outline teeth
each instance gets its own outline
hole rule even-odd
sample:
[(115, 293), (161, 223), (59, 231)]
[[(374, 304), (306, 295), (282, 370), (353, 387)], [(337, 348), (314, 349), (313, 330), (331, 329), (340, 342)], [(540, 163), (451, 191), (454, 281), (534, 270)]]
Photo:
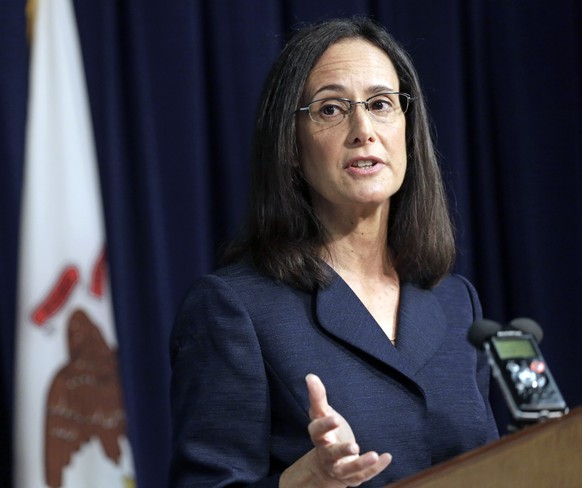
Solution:
[(375, 163), (374, 161), (368, 160), (360, 160), (355, 162), (351, 165), (360, 168), (365, 168), (372, 167)]

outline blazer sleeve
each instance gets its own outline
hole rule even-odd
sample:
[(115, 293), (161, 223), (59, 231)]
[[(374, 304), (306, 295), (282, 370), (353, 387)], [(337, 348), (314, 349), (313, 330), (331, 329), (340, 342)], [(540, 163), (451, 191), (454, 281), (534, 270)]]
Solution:
[(169, 484), (169, 488), (246, 486), (255, 487), (277, 487), (280, 473), (269, 473), (270, 419), (269, 390), (260, 347), (249, 315), (232, 289), (219, 277), (210, 275), (199, 280), (189, 292), (177, 316), (170, 342), (170, 353), (172, 366), (171, 403), (173, 446)]
[[(491, 372), (488, 360), (486, 354), (482, 351), (477, 351), (477, 367), (476, 371), (477, 377), (477, 383), (487, 410), (487, 435), (486, 442), (493, 441), (499, 437), (498, 429), (496, 423), (491, 407), (489, 399), (489, 392)], [(472, 305), (473, 311), (473, 321), (483, 318), (482, 307), (476, 291), (473, 285), (464, 277), (457, 275), (466, 285)]]

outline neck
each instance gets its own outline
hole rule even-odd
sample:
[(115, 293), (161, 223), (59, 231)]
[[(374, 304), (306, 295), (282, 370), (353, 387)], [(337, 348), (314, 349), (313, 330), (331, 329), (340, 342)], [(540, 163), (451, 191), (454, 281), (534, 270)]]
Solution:
[(345, 211), (325, 212), (317, 212), (328, 233), (325, 258), (329, 263), (340, 275), (347, 273), (354, 275), (367, 276), (368, 278), (392, 276), (394, 272), (388, 247), (388, 218), (389, 206), (385, 205), (371, 211), (349, 212)]

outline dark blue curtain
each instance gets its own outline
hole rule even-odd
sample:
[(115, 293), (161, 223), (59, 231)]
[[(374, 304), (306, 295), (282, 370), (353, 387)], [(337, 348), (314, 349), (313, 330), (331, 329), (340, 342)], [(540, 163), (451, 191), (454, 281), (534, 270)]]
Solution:
[[(487, 318), (504, 321), (523, 315), (536, 319), (546, 331), (542, 349), (571, 408), (582, 404), (578, 360), (582, 331), (577, 309), (582, 290), (582, 10), (580, 0), (533, 1), (503, 0), (278, 1), (266, 0), (171, 0), (75, 0), (75, 5), (84, 57), (100, 165), (116, 319), (127, 408), (140, 488), (164, 487), (170, 446), (168, 388), (170, 371), (166, 344), (176, 309), (189, 283), (214, 267), (216, 251), (235, 232), (243, 214), (247, 196), (248, 156), (254, 111), (267, 70), (294, 26), (339, 15), (368, 14), (385, 24), (413, 56), (426, 90), (456, 225), (459, 251), (457, 269), (477, 285)], [(28, 61), (23, 0), (1, 0), (0, 11), (0, 479), (10, 485), (14, 323), (17, 250), (27, 92)], [(494, 387), (493, 400), (500, 428), (507, 423), (507, 412)]]

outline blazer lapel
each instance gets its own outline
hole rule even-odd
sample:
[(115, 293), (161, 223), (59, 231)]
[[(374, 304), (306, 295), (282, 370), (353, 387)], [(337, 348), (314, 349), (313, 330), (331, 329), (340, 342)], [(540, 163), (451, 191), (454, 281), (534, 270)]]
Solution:
[(330, 286), (316, 291), (315, 304), (316, 318), (323, 329), (338, 339), (363, 351), (413, 380), (416, 372), (428, 361), (442, 342), (446, 329), (446, 319), (438, 301), (430, 291), (422, 290), (410, 285), (402, 285), (398, 318), (397, 348), (394, 347), (371, 315), (356, 295), (340, 276), (334, 273), (334, 278)]
[(402, 356), (406, 358), (412, 366), (415, 372), (421, 369), (437, 351), (441, 347), (447, 333), (447, 319), (438, 299), (430, 290), (421, 289), (409, 283), (401, 287), (398, 321), (397, 347)]

